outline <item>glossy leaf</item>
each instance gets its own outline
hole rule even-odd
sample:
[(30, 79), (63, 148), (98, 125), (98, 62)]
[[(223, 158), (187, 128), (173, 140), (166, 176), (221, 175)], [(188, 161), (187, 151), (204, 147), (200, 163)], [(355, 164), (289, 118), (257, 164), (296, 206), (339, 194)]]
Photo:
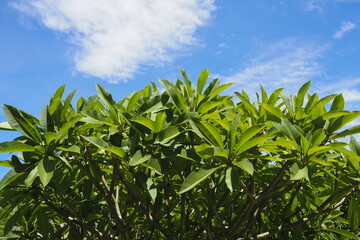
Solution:
[(205, 169), (201, 168), (198, 170), (190, 173), (185, 180), (182, 185), (179, 191), (179, 194), (182, 194), (192, 189), (202, 182), (217, 170), (222, 166), (218, 166), (209, 169)]
[(254, 167), (252, 163), (247, 159), (242, 159), (244, 160), (236, 161), (232, 162), (234, 165), (240, 168), (251, 175), (253, 175), (254, 171)]

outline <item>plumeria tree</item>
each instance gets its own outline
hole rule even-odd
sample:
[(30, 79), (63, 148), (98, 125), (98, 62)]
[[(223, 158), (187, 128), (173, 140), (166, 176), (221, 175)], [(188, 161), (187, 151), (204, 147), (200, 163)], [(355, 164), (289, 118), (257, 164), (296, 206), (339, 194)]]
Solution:
[(10, 159), (1, 161), (1, 165), (12, 168), (0, 182), (0, 214), (2, 238), (43, 239), (258, 239), (267, 237), (281, 239), (358, 239), (360, 219), (360, 145), (352, 135), (360, 132), (360, 125), (347, 128), (360, 112), (344, 110), (344, 99), (341, 93), (320, 98), (317, 94), (308, 94), (310, 82), (305, 83), (295, 95), (286, 96), (280, 88), (269, 94), (262, 88), (254, 101), (243, 91), (230, 95), (220, 94), (232, 84), (221, 85), (218, 78), (207, 83), (209, 71), (201, 71), (195, 87), (182, 69), (183, 81), (159, 80), (165, 91), (159, 91), (154, 83), (118, 101), (103, 87), (97, 84), (97, 94), (86, 99), (81, 96), (76, 103), (73, 99), (75, 91), (63, 98), (65, 86), (60, 87), (37, 118), (12, 106), (4, 105), (4, 113), (8, 121), (0, 124), (1, 130), (18, 132), (21, 136), (0, 144), (0, 153), (13, 153)]

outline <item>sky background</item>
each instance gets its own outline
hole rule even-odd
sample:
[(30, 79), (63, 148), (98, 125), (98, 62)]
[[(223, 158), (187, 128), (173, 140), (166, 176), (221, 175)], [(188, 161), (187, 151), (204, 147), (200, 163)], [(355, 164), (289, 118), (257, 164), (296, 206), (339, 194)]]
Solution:
[[(96, 93), (94, 84), (99, 83), (107, 88), (113, 95), (115, 99), (120, 100), (132, 92), (140, 90), (152, 81), (156, 82), (159, 78), (173, 81), (180, 77), (178, 67), (185, 69), (190, 77), (195, 80), (202, 69), (209, 68), (212, 78), (220, 77), (223, 83), (230, 82), (235, 83), (228, 93), (245, 89), (249, 94), (258, 91), (260, 83), (269, 91), (284, 86), (286, 94), (295, 93), (299, 87), (307, 81), (312, 80), (311, 92), (316, 92), (322, 95), (342, 92), (347, 102), (346, 108), (350, 110), (360, 110), (360, 0), (298, 0), (286, 1), (264, 0), (126, 0), (104, 0), (100, 1), (86, 0), (1, 0), (0, 5), (0, 104), (9, 104), (37, 116), (59, 86), (66, 84), (68, 93), (72, 90), (78, 88), (77, 97), (82, 96), (87, 97)], [(8, 141), (15, 137), (14, 133), (0, 132), (0, 142)], [(8, 169), (0, 167), (0, 178), (4, 175)], [(0, 159), (8, 159), (10, 155), (0, 154)], [(0, 111), (0, 122), (7, 121)]]

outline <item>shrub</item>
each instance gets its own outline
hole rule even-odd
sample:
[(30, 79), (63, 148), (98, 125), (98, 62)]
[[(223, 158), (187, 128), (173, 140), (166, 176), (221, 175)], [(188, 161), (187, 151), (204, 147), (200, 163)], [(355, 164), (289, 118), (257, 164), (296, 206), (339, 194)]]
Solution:
[(96, 85), (98, 94), (85, 99), (81, 97), (73, 107), (74, 90), (63, 100), (64, 86), (60, 87), (38, 118), (9, 105), (4, 105), (4, 112), (8, 122), (0, 124), (2, 130), (17, 131), (22, 135), (11, 141), (0, 143), (0, 152), (16, 152), (9, 160), (1, 161), (1, 165), (12, 168), (0, 182), (0, 215), (4, 235), (29, 239), (250, 239), (270, 237), (282, 239), (344, 239), (358, 239), (360, 217), (360, 184), (359, 163), (360, 145), (352, 136), (348, 143), (340, 141), (346, 137), (360, 132), (360, 125), (343, 130), (345, 126), (359, 116), (360, 111), (344, 111), (344, 99), (341, 94), (327, 96), (320, 99), (317, 94), (307, 94), (311, 82), (304, 83), (296, 95), (285, 96), (280, 88), (268, 95), (262, 87), (255, 102), (243, 91), (230, 95), (219, 95), (232, 84), (221, 85), (218, 78), (207, 84), (208, 70), (201, 71), (195, 88), (182, 69), (183, 81), (172, 82), (160, 79), (164, 91), (159, 91), (154, 83), (117, 102), (103, 86)]

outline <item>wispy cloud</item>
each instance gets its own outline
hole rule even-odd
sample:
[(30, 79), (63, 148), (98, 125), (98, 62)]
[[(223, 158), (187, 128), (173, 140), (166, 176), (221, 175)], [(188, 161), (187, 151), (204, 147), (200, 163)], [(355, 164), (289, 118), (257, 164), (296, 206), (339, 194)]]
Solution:
[(333, 36), (334, 39), (338, 39), (342, 38), (345, 34), (354, 29), (357, 28), (357, 25), (352, 22), (342, 22), (341, 26), (340, 27), (335, 33)]
[(237, 87), (247, 89), (253, 91), (258, 90), (259, 82), (265, 87), (273, 89), (279, 87), (284, 87), (289, 90), (296, 89), (301, 84), (323, 73), (322, 65), (320, 64), (318, 60), (329, 47), (328, 43), (320, 47), (310, 43), (305, 44), (299, 39), (287, 38), (289, 39), (284, 39), (268, 47), (265, 52), (254, 58), (249, 60), (249, 64), (232, 75), (221, 77), (227, 82), (231, 82), (236, 83)]
[(323, 4), (324, 4), (322, 0), (303, 0), (304, 9), (307, 11), (317, 11), (322, 12), (323, 10)]
[(328, 81), (327, 84), (322, 84), (321, 88), (319, 88), (319, 92), (323, 94), (325, 94), (342, 93), (346, 101), (350, 102), (359, 101), (360, 99), (360, 90), (356, 90), (360, 88), (360, 78), (347, 78), (334, 82), (332, 82)]
[(215, 10), (213, 0), (136, 0), (105, 0), (101, 1), (85, 0), (16, 0), (12, 5), (20, 11), (33, 16), (40, 20), (47, 28), (66, 34), (72, 42), (78, 45), (81, 49), (74, 55), (75, 69), (86, 74), (106, 79), (112, 82), (126, 81), (145, 66), (155, 65), (171, 61), (179, 50), (186, 46), (198, 43), (194, 33), (199, 27), (205, 25), (211, 16), (211, 12)]

